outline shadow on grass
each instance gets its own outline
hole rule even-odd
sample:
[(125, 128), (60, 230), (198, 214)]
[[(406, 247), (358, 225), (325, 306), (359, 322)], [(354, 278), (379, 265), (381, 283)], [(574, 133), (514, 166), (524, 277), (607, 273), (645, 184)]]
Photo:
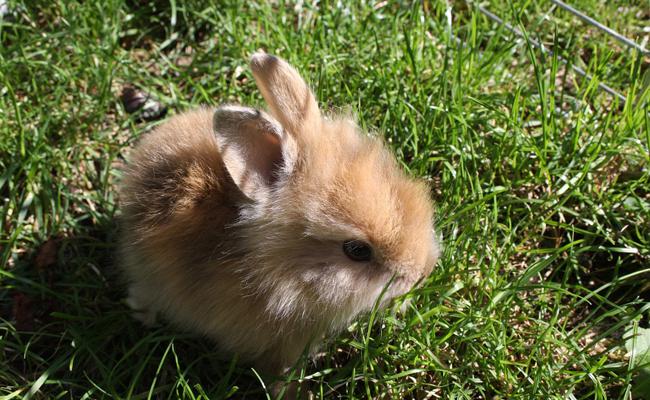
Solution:
[(114, 224), (108, 220), (102, 224), (85, 227), (83, 234), (62, 236), (47, 242), (36, 253), (26, 254), (7, 272), (5, 293), (1, 294), (2, 302), (0, 328), (3, 338), (3, 356), (10, 375), (2, 378), (5, 384), (29, 390), (31, 398), (53, 398), (65, 393), (73, 398), (130, 398), (182, 398), (203, 395), (207, 398), (256, 398), (265, 397), (261, 384), (251, 369), (237, 364), (231, 355), (221, 353), (210, 340), (185, 333), (165, 324), (152, 328), (145, 327), (131, 317), (130, 311), (124, 301), (124, 290), (116, 265), (114, 246), (117, 231)]

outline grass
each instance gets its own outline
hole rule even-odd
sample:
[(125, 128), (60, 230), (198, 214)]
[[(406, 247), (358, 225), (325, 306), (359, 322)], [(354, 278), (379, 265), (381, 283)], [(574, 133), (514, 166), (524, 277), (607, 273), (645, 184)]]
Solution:
[[(266, 396), (256, 373), (201, 338), (163, 326), (147, 330), (131, 318), (118, 276), (114, 255), (119, 207), (115, 194), (116, 171), (131, 144), (161, 121), (145, 122), (125, 112), (118, 96), (125, 85), (134, 85), (154, 94), (173, 114), (197, 105), (231, 102), (262, 104), (245, 62), (258, 47), (290, 60), (312, 83), (322, 105), (333, 110), (350, 107), (365, 128), (383, 133), (407, 170), (431, 182), (445, 252), (427, 284), (407, 296), (413, 303), (403, 315), (390, 309), (363, 318), (324, 346), (322, 355), (297, 372), (318, 398), (487, 398), (620, 399), (643, 398), (641, 376), (624, 345), (629, 330), (647, 328), (650, 315), (650, 115), (643, 77), (650, 62), (545, 1), (485, 2), (484, 6), (627, 96), (624, 105), (566, 69), (556, 56), (540, 53), (462, 1), (451, 2), (453, 18), (448, 27), (445, 2), (385, 3), (256, 4), (159, 1), (11, 1), (12, 14), (0, 22), (0, 221), (0, 398), (69, 399), (132, 398), (188, 399), (255, 398)], [(581, 0), (574, 5), (640, 43), (649, 17), (641, 3)]]

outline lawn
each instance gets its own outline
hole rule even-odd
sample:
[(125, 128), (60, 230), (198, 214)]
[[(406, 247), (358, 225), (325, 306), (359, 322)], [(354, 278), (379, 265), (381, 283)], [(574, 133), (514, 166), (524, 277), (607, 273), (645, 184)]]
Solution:
[[(264, 398), (266, 382), (231, 355), (222, 353), (207, 340), (163, 324), (147, 329), (130, 316), (115, 256), (120, 210), (115, 186), (131, 145), (169, 116), (201, 104), (263, 104), (246, 62), (260, 48), (291, 61), (312, 85), (323, 109), (355, 113), (361, 126), (384, 136), (405, 169), (430, 183), (444, 250), (438, 265), (423, 286), (383, 310), (361, 318), (295, 374), (318, 398), (591, 399), (650, 399), (649, 355), (650, 325), (650, 56), (643, 56), (546, 1), (494, 1), (481, 4), (526, 34), (520, 39), (464, 1), (370, 2), (204, 2), (107, 0), (103, 2), (9, 0), (0, 29), (0, 398), (67, 399), (135, 398), (182, 399)], [(581, 0), (572, 4), (638, 43), (650, 40), (648, 2)], [(119, 95), (129, 86), (149, 93), (168, 110), (166, 117), (144, 119), (140, 113), (128, 113)], [(627, 98), (626, 102), (599, 89), (601, 80)], [(579, 66), (595, 78), (583, 79), (570, 66)], [(540, 51), (529, 43), (541, 41), (552, 53)], [(397, 311), (406, 299), (412, 300), (404, 312)]]

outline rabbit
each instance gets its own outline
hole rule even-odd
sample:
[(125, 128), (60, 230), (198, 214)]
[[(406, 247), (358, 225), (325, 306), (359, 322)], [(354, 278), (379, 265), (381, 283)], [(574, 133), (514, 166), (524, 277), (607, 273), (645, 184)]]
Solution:
[(205, 107), (177, 115), (140, 139), (123, 170), (119, 193), (121, 211), (120, 258), (129, 288), (128, 302), (144, 322), (153, 323), (157, 315), (179, 327), (210, 337), (221, 350), (238, 354), (240, 359), (268, 372), (283, 373), (306, 353), (312, 355), (324, 338), (348, 327), (357, 315), (404, 293), (430, 274), (439, 256), (439, 242), (433, 226), (433, 206), (426, 183), (407, 176), (380, 138), (363, 133), (348, 117), (324, 116), (307, 84), (288, 62), (260, 51), (249, 59), (253, 75), (270, 112), (237, 105), (224, 105), (215, 109)]

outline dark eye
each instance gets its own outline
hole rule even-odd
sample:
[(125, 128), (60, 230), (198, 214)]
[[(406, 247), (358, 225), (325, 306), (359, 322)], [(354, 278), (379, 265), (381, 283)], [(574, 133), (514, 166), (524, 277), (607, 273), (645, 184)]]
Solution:
[(357, 240), (347, 240), (343, 242), (343, 251), (351, 260), (361, 262), (366, 261), (370, 261), (372, 256), (372, 250), (369, 244), (363, 241)]

